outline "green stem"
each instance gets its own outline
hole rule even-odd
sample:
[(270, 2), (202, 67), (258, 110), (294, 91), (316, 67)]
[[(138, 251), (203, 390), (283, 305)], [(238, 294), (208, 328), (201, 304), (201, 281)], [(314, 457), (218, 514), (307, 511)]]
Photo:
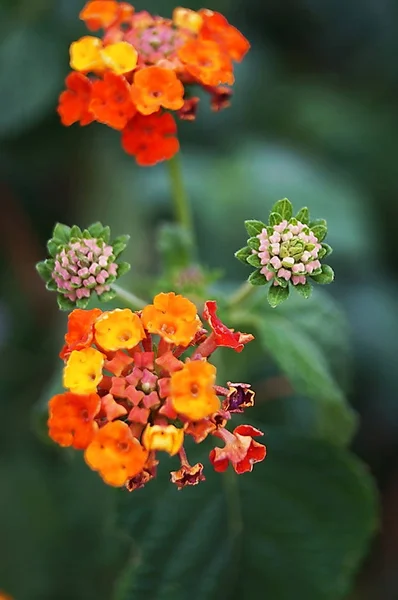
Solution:
[(132, 293), (128, 291), (116, 284), (112, 284), (112, 288), (117, 294), (118, 298), (128, 305), (131, 308), (135, 310), (140, 310), (146, 306), (147, 302), (146, 302)]
[(189, 201), (183, 181), (181, 165), (178, 153), (171, 159), (167, 163), (171, 185), (173, 202), (176, 221), (190, 233), (194, 240), (194, 232), (192, 215)]
[(256, 287), (246, 281), (232, 294), (228, 302), (229, 307), (233, 307), (238, 306), (241, 302), (245, 300), (256, 291)]

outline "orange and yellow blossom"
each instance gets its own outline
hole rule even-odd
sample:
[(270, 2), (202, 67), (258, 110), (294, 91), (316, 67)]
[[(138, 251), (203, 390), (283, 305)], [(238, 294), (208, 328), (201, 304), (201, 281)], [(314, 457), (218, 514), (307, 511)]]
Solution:
[(192, 361), (185, 364), (182, 369), (176, 372), (171, 375), (170, 389), (172, 405), (178, 414), (182, 415), (192, 421), (198, 421), (216, 412), (220, 407), (220, 401), (215, 392), (214, 387), (216, 375), (216, 368), (205, 360)]
[(133, 435), (127, 424), (121, 421), (116, 421), (108, 423), (98, 431), (94, 439), (85, 451), (85, 461), (93, 470), (98, 471), (105, 482), (112, 486), (119, 487), (125, 485), (128, 480), (138, 474), (143, 468), (147, 459), (148, 453)]
[(63, 375), (64, 387), (70, 390), (52, 397), (49, 404), (48, 434), (56, 443), (85, 451), (85, 460), (110, 486), (124, 486), (130, 491), (141, 488), (156, 475), (158, 451), (180, 456), (181, 468), (171, 472), (171, 481), (179, 488), (195, 485), (204, 480), (202, 463), (190, 466), (183, 445), (187, 435), (199, 444), (210, 434), (226, 440), (225, 449), (216, 449), (210, 458), (216, 470), (224, 470), (230, 460), (238, 472), (244, 472), (265, 456), (263, 446), (253, 441), (249, 434), (258, 435), (253, 428), (236, 429), (233, 435), (224, 429), (233, 414), (253, 405), (254, 394), (248, 384), (228, 384), (228, 389), (216, 385), (216, 368), (208, 360), (218, 346), (225, 345), (239, 352), (252, 336), (231, 330), (217, 318), (215, 301), (206, 302), (205, 317), (210, 323), (210, 331), (203, 328), (195, 305), (186, 297), (171, 292), (158, 294), (142, 311), (134, 312), (129, 309), (117, 309), (109, 311), (75, 309), (69, 316), (67, 333), (61, 356), (65, 363)]

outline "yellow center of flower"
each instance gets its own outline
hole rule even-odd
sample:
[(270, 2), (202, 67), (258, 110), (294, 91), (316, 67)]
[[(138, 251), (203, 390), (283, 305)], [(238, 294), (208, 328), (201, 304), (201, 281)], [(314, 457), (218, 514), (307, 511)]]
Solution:
[(76, 350), (71, 353), (64, 369), (63, 378), (64, 387), (76, 394), (82, 395), (94, 393), (98, 385), (102, 378), (102, 370), (104, 363), (104, 354), (93, 348), (87, 348), (82, 350)]

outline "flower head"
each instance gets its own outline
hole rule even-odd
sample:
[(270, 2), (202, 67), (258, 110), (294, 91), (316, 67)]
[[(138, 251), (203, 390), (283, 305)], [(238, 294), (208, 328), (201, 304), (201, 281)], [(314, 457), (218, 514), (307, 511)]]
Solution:
[(131, 432), (127, 424), (121, 421), (117, 421), (108, 423), (97, 432), (93, 440), (85, 451), (85, 459), (88, 465), (95, 471), (99, 471), (105, 482), (112, 486), (119, 487), (123, 486), (127, 481), (138, 474), (144, 467), (148, 454)]
[[(221, 335), (243, 336), (247, 334), (236, 334), (218, 323), (213, 323), (211, 333), (202, 328), (195, 305), (185, 297), (172, 292), (159, 294), (141, 311), (134, 312), (129, 309), (117, 309), (110, 311), (76, 309), (69, 315), (67, 331), (61, 357), (64, 361), (63, 384), (68, 391), (53, 397), (49, 404), (49, 436), (60, 445), (85, 450), (85, 461), (111, 486), (124, 486), (130, 491), (141, 488), (156, 475), (159, 452), (166, 452), (171, 456), (179, 455), (181, 467), (171, 473), (171, 480), (180, 489), (188, 485), (195, 485), (204, 480), (202, 464), (190, 466), (183, 445), (186, 436), (190, 436), (199, 444), (211, 434), (227, 440), (228, 456), (235, 456), (237, 447), (249, 448), (248, 438), (242, 442), (239, 436), (246, 434), (238, 428), (233, 436), (225, 429), (234, 412), (242, 412), (243, 408), (252, 405), (254, 396), (248, 384), (230, 384), (228, 389), (216, 385), (216, 368), (207, 359), (217, 348), (216, 329), (221, 327)], [(246, 455), (239, 454), (240, 461), (256, 458), (259, 454), (249, 449)], [(209, 309), (216, 321), (214, 303), (209, 303)], [(231, 454), (231, 439), (234, 443), (235, 454)]]
[(100, 398), (96, 393), (85, 395), (79, 395), (69, 392), (54, 396), (49, 403), (49, 418), (48, 422), (49, 432), (49, 436), (57, 443), (62, 446), (72, 446), (76, 449), (85, 449), (90, 444), (96, 433), (98, 426), (94, 419), (97, 415), (101, 406)]
[[(219, 84), (234, 84), (233, 61), (241, 61), (251, 45), (245, 37), (220, 14), (207, 10), (195, 11), (180, 7), (175, 9), (171, 19), (152, 15), (145, 11), (136, 12), (129, 3), (110, 0), (90, 0), (79, 14), (90, 31), (104, 30), (102, 37), (87, 35), (72, 43), (70, 49), (70, 64), (72, 69), (80, 74), (90, 74), (90, 79), (72, 82), (77, 91), (71, 88), (71, 81), (67, 79), (68, 90), (61, 94), (58, 110), (63, 124), (68, 126), (76, 122), (83, 124), (96, 120), (118, 130), (123, 130), (122, 145), (126, 152), (134, 156), (139, 164), (148, 166), (170, 158), (179, 150), (175, 123), (171, 116), (167, 123), (167, 131), (159, 131), (166, 123), (162, 110), (173, 111), (182, 119), (191, 120), (195, 119), (197, 103), (192, 101), (191, 89), (193, 85), (199, 86), (211, 94), (211, 105), (216, 111), (229, 104), (230, 93), (225, 92), (222, 97), (229, 101), (217, 102), (213, 91)], [(142, 116), (158, 115), (158, 120), (131, 119), (137, 110)], [(122, 80), (111, 80), (109, 75), (119, 76)], [(149, 129), (151, 136), (142, 134)]]
[(144, 308), (142, 315), (143, 326), (151, 333), (159, 334), (166, 342), (184, 346), (188, 346), (194, 338), (201, 326), (196, 307), (192, 302), (182, 296), (172, 292), (167, 294), (163, 293), (157, 295), (154, 299), (154, 303)]
[(118, 258), (126, 247), (129, 236), (121, 236), (110, 243), (109, 239), (110, 235), (109, 228), (103, 226), (98, 222), (82, 232), (77, 226), (71, 228), (65, 225), (57, 224), (48, 245), (51, 258), (37, 264), (37, 269), (39, 273), (47, 283), (47, 289), (58, 292), (58, 303), (61, 309), (68, 310), (78, 307), (82, 309), (86, 307), (92, 295), (97, 294), (103, 301), (112, 300), (115, 296), (111, 289), (111, 285), (116, 279), (129, 270), (130, 266), (126, 263), (120, 262)]
[(327, 233), (326, 221), (322, 220), (310, 222), (308, 209), (303, 207), (295, 217), (292, 216), (292, 205), (286, 198), (276, 203), (272, 209), (268, 226), (259, 221), (246, 221), (246, 229), (251, 236), (246, 247), (238, 251), (235, 255), (238, 259), (255, 267), (256, 271), (249, 277), (249, 282), (255, 285), (263, 285), (270, 281), (271, 285), (268, 294), (268, 300), (273, 308), (288, 298), (290, 284), (307, 299), (310, 295), (312, 290), (309, 280), (323, 284), (333, 282), (334, 274), (329, 265), (322, 265), (320, 261), (324, 257), (330, 254), (332, 250), (327, 244), (322, 243)]
[(210, 453), (210, 460), (214, 468), (218, 472), (226, 471), (230, 462), (236, 473), (240, 474), (251, 471), (255, 463), (264, 460), (266, 453), (266, 447), (251, 438), (264, 435), (257, 429), (248, 425), (241, 425), (236, 427), (233, 434), (225, 429), (220, 429), (214, 434), (224, 440), (225, 444), (224, 448), (215, 448)]

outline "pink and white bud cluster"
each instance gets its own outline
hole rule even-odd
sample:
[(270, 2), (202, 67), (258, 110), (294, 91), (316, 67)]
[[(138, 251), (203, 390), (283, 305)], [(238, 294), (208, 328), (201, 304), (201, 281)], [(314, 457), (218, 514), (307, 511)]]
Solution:
[(306, 283), (307, 277), (322, 267), (317, 255), (322, 246), (309, 227), (299, 221), (293, 223), (283, 220), (280, 224), (272, 226), (273, 232), (270, 236), (265, 227), (257, 237), (260, 241), (259, 251), (253, 250), (253, 253), (258, 254), (262, 266), (261, 273), (266, 277), (267, 281), (273, 281), (273, 286), (281, 285), (277, 278), (282, 279), (295, 285)]
[(107, 244), (101, 239), (89, 238), (71, 242), (60, 251), (55, 258), (55, 265), (51, 276), (58, 288), (58, 292), (73, 302), (83, 298), (89, 298), (93, 291), (99, 295), (110, 290), (110, 284), (116, 279), (118, 267), (113, 254), (113, 247)]

